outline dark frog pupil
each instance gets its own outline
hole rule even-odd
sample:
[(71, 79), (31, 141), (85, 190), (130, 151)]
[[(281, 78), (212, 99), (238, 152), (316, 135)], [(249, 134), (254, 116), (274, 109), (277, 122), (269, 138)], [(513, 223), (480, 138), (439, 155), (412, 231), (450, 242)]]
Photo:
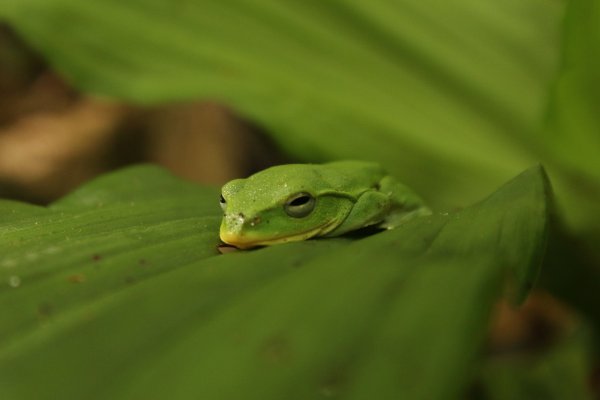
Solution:
[(306, 195), (293, 199), (289, 204), (292, 206), (300, 206), (305, 204), (309, 202), (311, 198), (310, 196)]
[(301, 193), (293, 196), (288, 200), (284, 206), (285, 212), (290, 216), (295, 218), (299, 218), (304, 217), (310, 214), (313, 210), (315, 206), (315, 198), (311, 195), (307, 193)]

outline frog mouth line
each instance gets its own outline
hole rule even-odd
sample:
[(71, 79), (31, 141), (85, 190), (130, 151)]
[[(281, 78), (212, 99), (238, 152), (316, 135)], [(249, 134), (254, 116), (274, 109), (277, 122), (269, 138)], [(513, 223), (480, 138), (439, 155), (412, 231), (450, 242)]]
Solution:
[(248, 249), (253, 247), (277, 244), (305, 240), (318, 235), (319, 234), (323, 234), (332, 230), (330, 229), (336, 221), (332, 220), (313, 229), (287, 236), (281, 236), (264, 240), (247, 241), (241, 240), (241, 236), (220, 233), (220, 237), (223, 242), (227, 244), (232, 245), (240, 249)]

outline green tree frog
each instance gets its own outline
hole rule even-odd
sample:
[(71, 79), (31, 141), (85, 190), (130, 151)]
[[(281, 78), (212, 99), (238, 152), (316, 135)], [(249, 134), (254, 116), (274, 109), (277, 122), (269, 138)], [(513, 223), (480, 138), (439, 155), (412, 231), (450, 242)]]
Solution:
[(223, 186), (220, 201), (224, 214), (220, 228), (221, 241), (241, 249), (304, 240), (315, 237), (332, 237), (365, 227), (374, 226), (391, 229), (416, 216), (431, 214), (429, 210), (414, 192), (386, 173), (382, 167), (375, 163), (356, 161), (338, 161), (325, 164), (294, 164), (274, 166), (259, 172), (245, 179), (232, 180)]

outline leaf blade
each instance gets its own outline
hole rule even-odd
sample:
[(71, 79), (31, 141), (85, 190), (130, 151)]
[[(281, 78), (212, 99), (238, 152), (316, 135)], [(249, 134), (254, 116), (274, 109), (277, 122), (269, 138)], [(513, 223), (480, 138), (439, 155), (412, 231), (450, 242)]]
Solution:
[[(135, 248), (97, 260), (63, 258), (51, 264), (54, 276), (32, 266), (32, 278), (0, 294), (0, 306), (9, 311), (0, 314), (3, 337), (0, 347), (0, 393), (13, 399), (52, 398), (56, 393), (75, 398), (189, 397), (189, 393), (224, 398), (318, 398), (338, 394), (343, 398), (356, 398), (377, 388), (379, 398), (396, 398), (400, 392), (411, 398), (459, 398), (469, 383), (471, 367), (476, 363), (490, 308), (504, 281), (506, 260), (525, 271), (536, 270), (541, 255), (534, 250), (544, 240), (545, 212), (531, 213), (534, 208), (544, 209), (550, 199), (542, 169), (534, 167), (503, 187), (495, 195), (469, 209), (446, 215), (438, 214), (409, 222), (397, 229), (358, 240), (343, 238), (309, 241), (220, 256), (188, 249), (195, 240), (212, 243), (218, 225), (206, 225), (207, 234), (174, 241), (172, 246), (143, 249), (150, 264), (134, 268), (155, 268), (155, 272), (136, 275), (134, 280), (124, 282), (139, 255)], [(157, 205), (149, 195), (158, 179), (165, 179), (191, 197), (172, 197), (170, 207), (156, 207), (154, 218), (172, 220), (174, 208), (187, 218), (171, 227), (174, 238), (189, 231), (190, 211), (179, 206), (194, 198), (208, 208), (214, 198), (212, 190), (195, 189), (153, 168), (141, 168), (120, 172), (92, 183), (47, 212), (73, 213), (95, 225), (107, 223), (94, 214), (119, 213), (133, 201), (151, 209)], [(514, 233), (524, 239), (523, 244), (497, 240), (503, 225), (531, 224), (530, 228)], [(95, 200), (113, 184), (116, 189), (105, 209)], [(118, 187), (136, 177), (143, 183), (132, 192), (119, 192)], [(43, 229), (31, 233), (46, 245), (62, 237), (43, 234)], [(114, 239), (104, 236), (104, 246), (110, 246)], [(98, 263), (104, 263), (97, 275), (92, 274)], [(162, 235), (147, 234), (155, 240), (165, 239)], [(143, 222), (148, 213), (133, 216)], [(85, 280), (68, 279), (83, 273)], [(94, 234), (91, 227), (82, 237)]]

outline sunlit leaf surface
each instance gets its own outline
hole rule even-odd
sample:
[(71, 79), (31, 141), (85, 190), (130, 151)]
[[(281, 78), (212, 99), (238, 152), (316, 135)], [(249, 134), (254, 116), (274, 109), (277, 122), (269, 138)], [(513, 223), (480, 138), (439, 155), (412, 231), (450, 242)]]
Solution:
[(311, 399), (335, 397), (346, 399), (460, 399), (470, 384), (491, 306), (509, 280), (511, 297), (523, 298), (533, 283), (539, 267), (546, 234), (549, 188), (543, 169), (536, 167), (524, 172), (482, 202), (462, 210), (418, 218), (394, 230), (368, 236), (313, 240), (224, 255), (217, 254), (219, 210), (217, 190), (187, 184), (154, 167), (137, 167), (100, 178), (46, 209), (8, 201), (0, 202), (0, 280), (0, 397), (8, 399), (190, 399)]

